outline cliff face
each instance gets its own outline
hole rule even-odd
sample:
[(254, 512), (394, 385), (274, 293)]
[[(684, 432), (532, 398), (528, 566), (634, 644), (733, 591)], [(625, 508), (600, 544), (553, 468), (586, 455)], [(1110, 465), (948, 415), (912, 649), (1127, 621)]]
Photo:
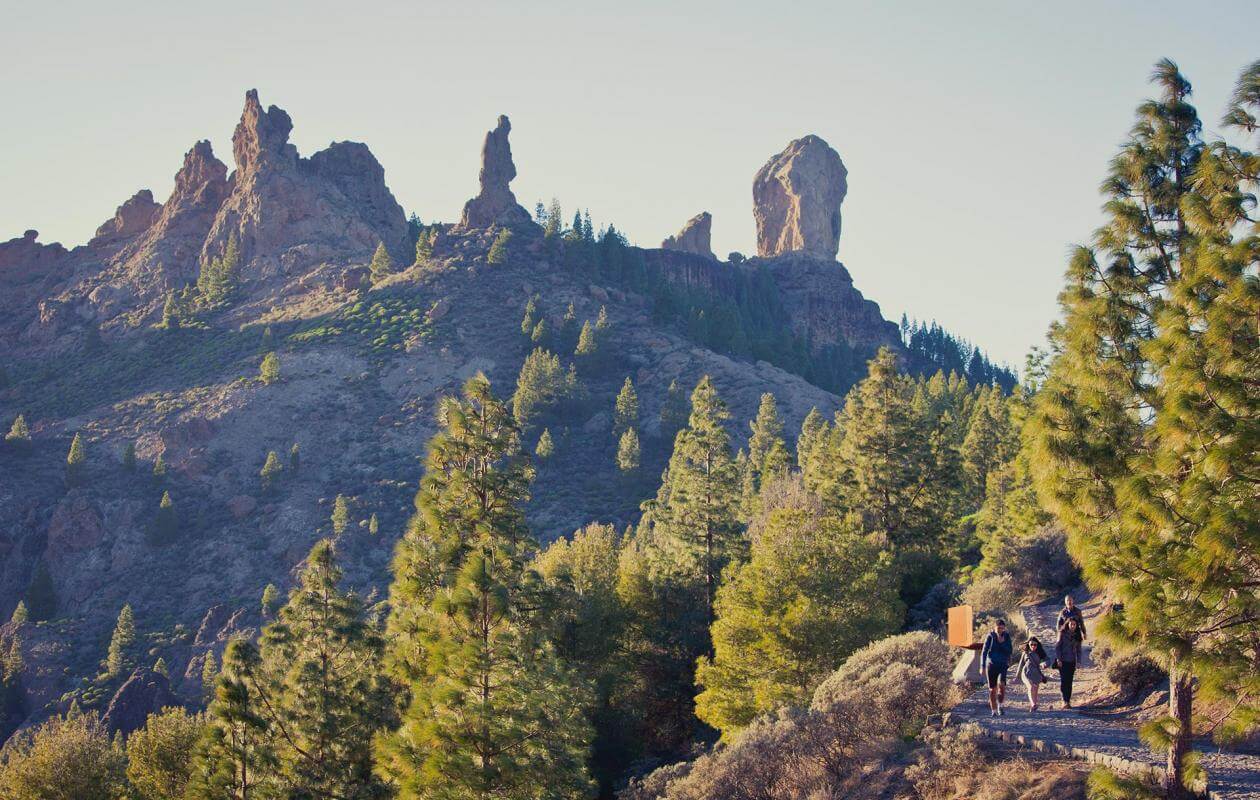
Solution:
[(771, 257), (801, 251), (822, 259), (836, 258), (841, 230), (840, 208), (847, 192), (847, 171), (839, 155), (821, 138), (812, 134), (793, 141), (781, 152), (772, 157), (756, 174), (753, 184), (754, 214), (757, 225), (758, 256)]

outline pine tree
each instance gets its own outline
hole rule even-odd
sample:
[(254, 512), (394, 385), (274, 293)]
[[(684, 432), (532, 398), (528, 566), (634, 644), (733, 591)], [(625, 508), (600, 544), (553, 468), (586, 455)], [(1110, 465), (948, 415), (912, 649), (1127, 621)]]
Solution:
[(521, 368), (512, 400), (512, 408), (515, 419), (522, 428), (527, 429), (542, 415), (559, 407), (573, 399), (579, 389), (575, 374), (569, 374), (564, 371), (557, 356), (541, 348), (536, 348), (526, 359)]
[(714, 656), (702, 657), (697, 669), (697, 684), (704, 689), (696, 699), (696, 715), (721, 731), (727, 740), (756, 717), (784, 706), (807, 706), (816, 686), (855, 650), (900, 628), (903, 607), (898, 599), (894, 560), (876, 538), (864, 536), (823, 512), (798, 488), (792, 504), (769, 512), (769, 519), (754, 541), (750, 560), (735, 571), (718, 591), (717, 618), (713, 626)]
[[(1069, 545), (1091, 584), (1121, 601), (1102, 621), (1099, 633), (1122, 646), (1135, 647), (1163, 663), (1170, 675), (1169, 714), (1142, 729), (1147, 742), (1166, 750), (1171, 795), (1184, 797), (1197, 772), (1191, 748), (1194, 691), (1211, 698), (1228, 698), (1234, 722), (1216, 729), (1232, 733), (1258, 720), (1260, 683), (1251, 655), (1260, 607), (1254, 579), (1260, 568), (1260, 505), (1254, 501), (1260, 481), (1260, 397), (1255, 384), (1260, 349), (1255, 322), (1260, 306), (1254, 286), (1260, 237), (1246, 210), (1260, 180), (1260, 158), (1218, 141), (1205, 146), (1197, 113), (1189, 101), (1191, 87), (1171, 61), (1157, 63), (1152, 78), (1161, 95), (1139, 106), (1135, 125), (1103, 184), (1107, 219), (1089, 246), (1074, 252), (1060, 299), (1064, 322), (1053, 331), (1054, 357), (1028, 427), (1033, 445), (1031, 464), (1039, 496), (1069, 530)], [(1260, 106), (1260, 63), (1244, 72), (1225, 122), (1254, 135), (1249, 119)]]
[(5, 441), (19, 448), (24, 448), (29, 447), (31, 440), (29, 428), (23, 414), (19, 414), (15, 419), (9, 431), (5, 437)]
[(261, 599), (261, 614), (264, 619), (271, 618), (275, 610), (276, 604), (279, 599), (279, 592), (276, 586), (269, 582), (263, 591)]
[(546, 318), (540, 318), (530, 336), (531, 341), (536, 347), (545, 347), (549, 345), (551, 337), (550, 328)]
[(26, 605), (24, 601), (20, 600), (12, 613), (10, 621), (14, 628), (19, 628), (29, 620), (29, 613)]
[(379, 532), (379, 523), (376, 512), (369, 517), (368, 531), (371, 536), (376, 537)]
[(86, 454), (80, 433), (75, 433), (66, 460), (66, 480), (68, 485), (73, 486), (79, 485), (84, 481), (86, 470)]
[(635, 472), (639, 469), (641, 456), (641, 448), (639, 438), (634, 428), (630, 427), (625, 429), (619, 439), (617, 455), (617, 464), (620, 471), (627, 474)]
[(589, 320), (585, 320), (582, 326), (574, 352), (577, 357), (589, 360), (593, 360), (598, 355), (599, 349), (599, 342), (594, 328)]
[(819, 445), (826, 439), (828, 423), (816, 407), (812, 407), (810, 411), (803, 420), (800, 434), (797, 440), (797, 466), (803, 473), (807, 471), (807, 467)]
[(371, 259), (369, 267), (369, 280), (372, 285), (376, 285), (394, 273), (394, 265), (392, 259), (382, 243), (379, 243)]
[(487, 262), (491, 264), (502, 264), (508, 259), (510, 250), (510, 244), (512, 237), (511, 229), (503, 228), (496, 236), (487, 255)]
[(684, 391), (675, 379), (671, 381), (659, 413), (661, 434), (670, 439), (686, 424), (688, 415), (687, 397)]
[(168, 292), (163, 307), (161, 321), (159, 327), (168, 330), (177, 330), (180, 326), (179, 316), (175, 297), (173, 292)]
[(415, 252), (415, 259), (414, 264), (418, 266), (424, 266), (432, 256), (433, 248), (433, 234), (426, 228), (422, 228), (416, 241)]
[(116, 622), (109, 646), (105, 665), (107, 677), (117, 677), (132, 666), (132, 655), (131, 651), (136, 641), (136, 632), (132, 610), (130, 604), (125, 604), (122, 608)]
[(527, 338), (531, 339), (541, 318), (537, 308), (538, 295), (531, 295), (527, 301), (524, 310), (524, 314), (521, 325), (521, 334)]
[(163, 453), (159, 453), (156, 458), (153, 465), (152, 474), (155, 483), (160, 483), (164, 481), (167, 473), (167, 467), (165, 463)]
[(289, 451), (289, 470), (295, 474), (299, 471), (301, 463), (300, 443), (294, 442)]
[(268, 352), (274, 350), (274, 342), (275, 338), (271, 326), (268, 325), (264, 327), (260, 340), (260, 350), (263, 352)]
[(554, 453), (554, 442), (548, 428), (545, 428), (539, 438), (534, 451), (536, 456), (540, 459), (549, 459)]
[(595, 328), (595, 332), (601, 341), (605, 338), (611, 327), (611, 323), (605, 306), (601, 305), (596, 319)]
[(692, 394), (688, 426), (678, 433), (666, 473), (656, 499), (644, 505), (656, 538), (669, 542), (680, 550), (680, 565), (699, 585), (706, 616), (706, 629), (712, 620), (718, 578), (727, 562), (739, 558), (744, 545), (738, 520), (739, 476), (730, 450), (729, 435), (722, 424), (730, 417), (725, 404), (719, 397), (710, 377), (705, 375)]
[(32, 621), (43, 621), (53, 618), (58, 610), (59, 602), (51, 576), (45, 563), (41, 561), (37, 567), (31, 582), (27, 589), (25, 599)]
[(127, 779), (136, 800), (183, 800), (192, 771), (192, 754), (204, 730), (205, 722), (203, 715), (190, 713), (182, 707), (170, 707), (149, 715), (143, 728), (132, 732), (127, 739)]
[(164, 659), (159, 657), (153, 666), (152, 671), (165, 677), (169, 678), (169, 669)]
[(25, 671), (25, 663), (23, 655), (21, 637), (15, 634), (10, 639), (7, 652), (0, 660), (0, 691), (16, 685)]
[(785, 475), (790, 465), (790, 456), (783, 438), (783, 423), (779, 416), (775, 396), (769, 392), (761, 395), (757, 417), (750, 424), (751, 435), (748, 444), (748, 464), (754, 483), (754, 490), (758, 491), (766, 480)]
[(619, 440), (627, 430), (637, 427), (639, 418), (639, 401), (632, 382), (627, 376), (617, 396), (614, 407), (613, 422), (613, 436)]
[(150, 540), (152, 544), (159, 546), (169, 544), (178, 536), (178, 516), (169, 491), (164, 491), (159, 503), (158, 509), (154, 519)]
[(262, 666), (254, 643), (236, 638), (225, 649), (222, 670), (213, 670), (213, 654), (208, 652), (202, 674), (203, 687), (213, 695), (206, 713), (207, 727), (196, 747), (186, 796), (216, 800), (238, 800), (274, 796), (275, 783), (268, 784), (278, 765), (267, 735), (268, 721), (260, 714), (263, 703), (256, 690), (257, 674)]
[(342, 494), (338, 494), (335, 499), (330, 519), (334, 536), (339, 537), (343, 534), (347, 527), (349, 522), (349, 514), (348, 501)]
[(134, 472), (136, 467), (136, 454), (134, 442), (128, 442), (123, 449), (121, 460), (123, 468), (128, 472)]
[(264, 491), (268, 491), (274, 488), (283, 470), (278, 454), (274, 450), (268, 451), (263, 465), (260, 471), (261, 484)]
[(270, 385), (279, 380), (280, 374), (280, 360), (274, 351), (266, 354), (262, 360), (260, 365), (259, 376), (260, 380), (266, 385)]
[(446, 398), (438, 414), (443, 428), (430, 442), (426, 470), (416, 502), (417, 511), (397, 549), (390, 595), (389, 662), (395, 675), (411, 691), (400, 728), (379, 738), (378, 769), (395, 782), (401, 799), (474, 797), (535, 798), (543, 785), (551, 797), (583, 797), (590, 789), (585, 766), (591, 734), (583, 713), (586, 692), (572, 673), (561, 663), (531, 613), (532, 573), (524, 569), (534, 546), (521, 510), (533, 472), (520, 447), (520, 433), (505, 405), (494, 398), (485, 376), (478, 375), (465, 384), (462, 399)]
[(546, 218), (546, 224), (544, 228), (544, 234), (547, 239), (552, 239), (559, 236), (563, 230), (563, 214), (559, 201), (555, 198), (553, 198), (548, 208)]
[(215, 692), (215, 688), (219, 673), (219, 668), (213, 651), (207, 651), (204, 658), (200, 675), (200, 681), (203, 693), (208, 702), (213, 699)]

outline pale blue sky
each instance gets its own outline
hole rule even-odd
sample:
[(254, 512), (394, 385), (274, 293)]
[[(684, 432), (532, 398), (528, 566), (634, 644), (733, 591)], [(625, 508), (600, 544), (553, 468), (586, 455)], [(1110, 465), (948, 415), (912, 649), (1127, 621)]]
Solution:
[(37, 227), (43, 241), (81, 244), (123, 199), (144, 186), (164, 200), (183, 154), (196, 139), (207, 138), (230, 165), (230, 136), (248, 87), (295, 119), (293, 138), (303, 156), (341, 138), (366, 142), (385, 167), (387, 181), (402, 205), (425, 219), (453, 220), (475, 187), (481, 138), (500, 112), (512, 116), (517, 196), (526, 205), (552, 197), (590, 209), (597, 222), (611, 220), (638, 244), (653, 246), (701, 209), (713, 212), (715, 251), (754, 251), (750, 180), (760, 165), (793, 138), (815, 132), (839, 151), (850, 172), (840, 254), (859, 288), (894, 321), (903, 313), (932, 319), (1017, 366), (1053, 317), (1067, 246), (1086, 238), (1098, 220), (1098, 184), (1157, 58), (1174, 57), (1192, 81), (1207, 127), (1213, 130), (1238, 70), (1260, 56), (1260, 2), (749, 2), (529, 3), (318, 2), (116, 3), (0, 1), (0, 153), (0, 240)]

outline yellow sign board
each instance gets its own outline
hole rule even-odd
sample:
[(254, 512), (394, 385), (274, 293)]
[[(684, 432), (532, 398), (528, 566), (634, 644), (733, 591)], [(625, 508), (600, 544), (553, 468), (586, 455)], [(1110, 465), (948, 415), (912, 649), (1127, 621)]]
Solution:
[(947, 621), (948, 625), (947, 640), (949, 645), (965, 648), (970, 648), (974, 643), (973, 639), (974, 625), (974, 611), (970, 605), (960, 605), (948, 609)]

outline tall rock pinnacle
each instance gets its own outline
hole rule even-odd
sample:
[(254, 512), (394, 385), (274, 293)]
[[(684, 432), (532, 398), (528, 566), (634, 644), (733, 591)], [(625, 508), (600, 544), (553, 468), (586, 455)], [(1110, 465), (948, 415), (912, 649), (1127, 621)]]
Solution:
[(841, 230), (841, 205), (847, 192), (847, 171), (839, 155), (821, 138), (812, 134), (793, 141), (780, 153), (771, 158), (756, 174), (753, 185), (754, 215), (756, 220), (758, 255), (768, 258), (799, 250), (827, 260), (836, 258)]
[(464, 208), (460, 226), (465, 229), (489, 227), (496, 224), (509, 226), (529, 223), (531, 219), (529, 212), (518, 204), (509, 186), (516, 175), (509, 142), (510, 122), (507, 116), (499, 116), (496, 128), (487, 133), (482, 152), (482, 166), (479, 174), (480, 190), (478, 195), (467, 202)]
[(661, 245), (662, 249), (691, 253), (711, 258), (715, 258), (711, 248), (711, 226), (712, 216), (708, 211), (701, 213), (690, 219), (676, 235), (666, 238)]

